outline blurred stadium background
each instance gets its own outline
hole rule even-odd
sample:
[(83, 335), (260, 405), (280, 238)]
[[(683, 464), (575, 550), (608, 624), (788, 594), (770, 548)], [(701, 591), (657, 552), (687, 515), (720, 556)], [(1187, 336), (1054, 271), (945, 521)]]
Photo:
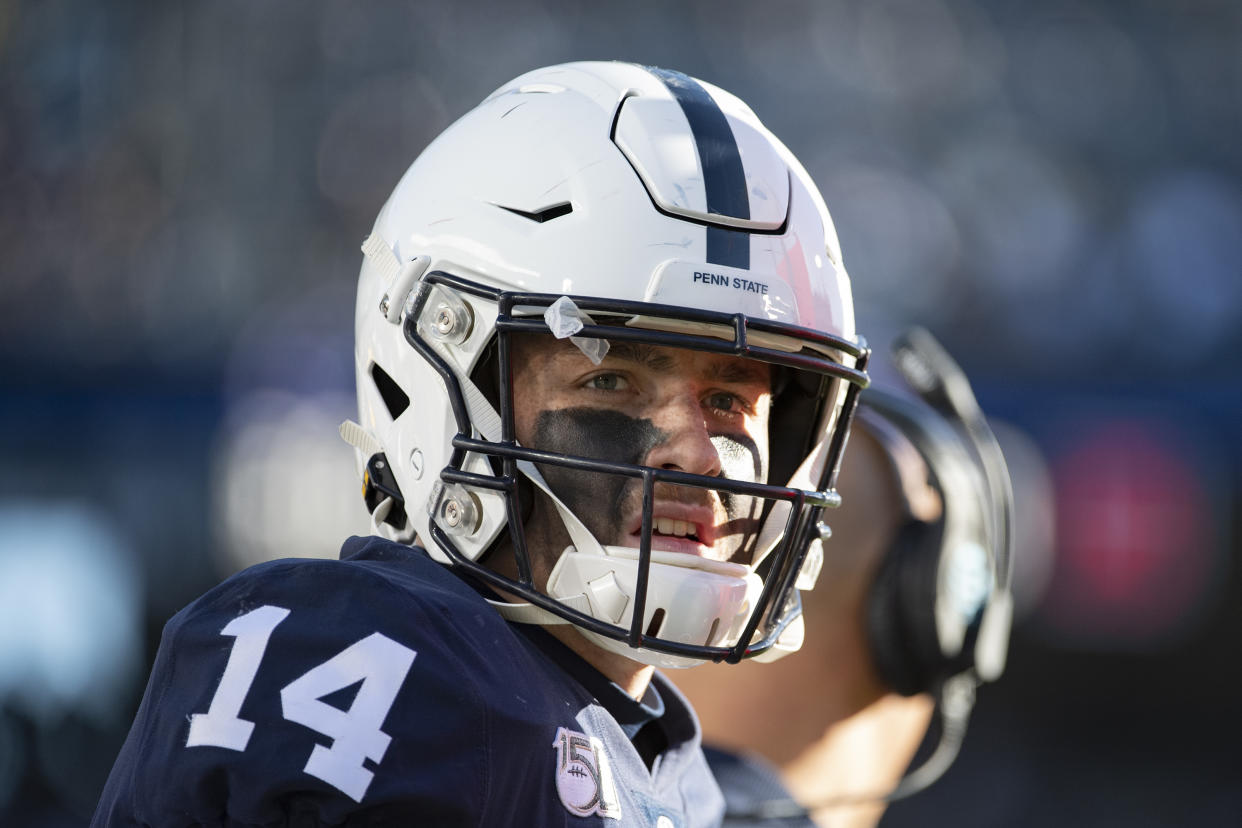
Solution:
[(838, 0), (787, 2), (258, 2), (165, 3), (0, 1), (0, 825), (84, 826), (135, 708), (163, 621), (198, 593), (244, 562), (276, 555), (334, 555), (343, 534), (365, 529), (349, 450), (334, 434), (352, 408), (351, 314), (360, 243), (390, 187), (429, 139), (502, 82), (532, 67), (580, 58), (617, 58), (681, 69), (740, 94), (807, 165), (834, 213), (855, 287), (859, 324), (883, 357), (890, 335), (915, 321), (935, 331), (974, 377), (983, 406), (997, 417), (1017, 475), (1020, 515), (1019, 618), (1007, 676), (983, 692), (962, 757), (935, 788), (889, 810), (883, 826), (1236, 825), (1242, 813), (1239, 527), (1242, 402), (1242, 5), (1231, 1)]

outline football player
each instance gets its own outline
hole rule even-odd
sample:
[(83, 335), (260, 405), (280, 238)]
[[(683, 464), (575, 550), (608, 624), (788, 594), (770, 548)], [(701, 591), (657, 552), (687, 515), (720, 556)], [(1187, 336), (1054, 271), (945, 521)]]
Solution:
[(346, 540), (339, 561), (282, 559), (243, 570), (200, 598), (168, 622), (143, 702), (98, 806), (95, 825), (714, 825), (725, 803), (701, 752), (698, 724), (686, 700), (657, 669), (774, 658), (797, 649), (803, 637), (799, 593), (814, 586), (836, 493), (834, 484), (869, 352), (854, 330), (850, 287), (829, 213), (804, 168), (736, 96), (678, 72), (622, 63), (575, 63), (533, 71), (506, 84), (436, 138), (401, 178), (364, 243), (355, 317), (359, 421), (341, 427), (356, 449), (375, 536)]

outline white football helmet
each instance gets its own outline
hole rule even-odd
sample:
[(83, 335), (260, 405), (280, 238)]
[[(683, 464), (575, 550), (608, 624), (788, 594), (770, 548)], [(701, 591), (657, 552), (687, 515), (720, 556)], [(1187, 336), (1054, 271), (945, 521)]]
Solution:
[[(869, 351), (855, 335), (850, 287), (829, 213), (804, 168), (742, 101), (719, 88), (675, 72), (623, 63), (581, 62), (534, 70), (501, 87), (432, 142), (396, 185), (365, 244), (356, 308), (356, 366), (360, 424), (344, 423), (342, 433), (356, 448), (376, 531), (407, 543), (418, 537), (434, 558), (524, 601), (497, 605), (513, 621), (574, 624), (596, 644), (646, 663), (669, 666), (779, 654), (801, 644), (801, 613), (796, 588), (812, 586), (822, 557), (820, 512), (839, 503), (833, 485)], [(522, 446), (514, 438), (509, 347), (516, 331), (549, 332), (548, 320), (569, 322), (579, 348), (625, 340), (728, 354), (770, 363), (782, 379), (773, 392), (768, 480), (730, 480)], [(651, 549), (653, 489), (658, 485), (698, 488), (763, 500), (762, 516), (747, 563), (722, 562)], [(548, 467), (627, 477), (647, 495), (640, 548), (604, 545), (544, 479)], [(522, 523), (531, 497), (549, 497), (573, 544), (561, 552), (545, 586), (534, 582)], [(515, 557), (516, 577), (503, 577), (482, 559), (502, 547)]]

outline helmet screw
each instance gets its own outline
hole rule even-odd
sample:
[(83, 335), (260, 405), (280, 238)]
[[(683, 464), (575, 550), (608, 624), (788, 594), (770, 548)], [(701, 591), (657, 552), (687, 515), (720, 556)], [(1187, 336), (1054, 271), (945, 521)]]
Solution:
[(456, 325), (456, 317), (451, 308), (442, 305), (437, 311), (435, 319), (435, 326), (437, 331), (442, 335), (446, 336), (451, 333)]
[(467, 536), (474, 534), (480, 527), (482, 514), (481, 505), (476, 496), (459, 485), (437, 483), (433, 489), (429, 506), (436, 523), (447, 532), (454, 535)]
[(446, 523), (452, 527), (456, 527), (461, 523), (462, 517), (462, 512), (460, 504), (455, 500), (448, 500), (444, 506), (443, 512)]
[(419, 326), (424, 329), (426, 333), (439, 342), (451, 345), (462, 345), (469, 336), (472, 330), (473, 316), (469, 305), (452, 291), (433, 285), (429, 288), (432, 292), (432, 300), (421, 305)]

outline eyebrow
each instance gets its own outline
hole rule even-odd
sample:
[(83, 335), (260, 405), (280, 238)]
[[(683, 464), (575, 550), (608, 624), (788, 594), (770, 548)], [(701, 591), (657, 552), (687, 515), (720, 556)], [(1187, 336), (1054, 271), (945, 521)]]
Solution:
[(733, 383), (751, 383), (760, 384), (770, 387), (771, 383), (771, 375), (770, 368), (765, 370), (766, 364), (738, 357), (712, 363), (709, 374), (711, 378), (719, 381)]
[(674, 360), (666, 354), (658, 352), (653, 346), (644, 343), (624, 342), (612, 342), (608, 352), (609, 356), (622, 360), (636, 363), (654, 370), (667, 370), (673, 366)]
[[(752, 383), (770, 386), (770, 373), (763, 364), (738, 357), (727, 357), (710, 362), (707, 377), (712, 380), (730, 383)], [(632, 362), (657, 371), (667, 370), (673, 367), (675, 361), (669, 355), (646, 343), (613, 342), (607, 356), (624, 361)]]

